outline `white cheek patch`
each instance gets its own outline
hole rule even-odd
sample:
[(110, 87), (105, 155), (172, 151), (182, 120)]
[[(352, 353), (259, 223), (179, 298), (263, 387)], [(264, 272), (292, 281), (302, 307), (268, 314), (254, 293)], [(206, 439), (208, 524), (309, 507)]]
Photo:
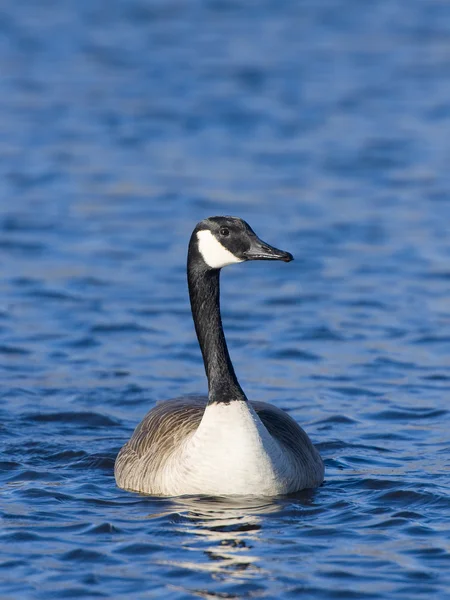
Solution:
[(209, 230), (202, 230), (197, 232), (198, 248), (206, 264), (211, 268), (217, 269), (236, 263), (243, 262), (243, 259), (238, 258), (220, 243)]

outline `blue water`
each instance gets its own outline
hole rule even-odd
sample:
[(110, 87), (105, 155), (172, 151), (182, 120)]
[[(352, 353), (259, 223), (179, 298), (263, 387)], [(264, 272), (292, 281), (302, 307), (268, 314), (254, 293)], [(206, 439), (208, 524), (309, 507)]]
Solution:
[[(450, 598), (450, 4), (444, 1), (324, 0), (239, 2), (232, 0), (3, 1), (0, 16), (0, 307), (1, 400), (0, 591), (1, 600), (83, 598), (241, 599), (245, 598), (374, 599)], [(113, 476), (114, 457), (148, 409), (158, 400), (207, 389), (191, 321), (185, 279), (186, 245), (195, 222), (213, 214), (234, 214), (246, 219), (263, 239), (296, 255), (293, 264), (254, 263), (227, 268), (222, 277), (224, 323), (236, 371), (248, 396), (283, 407), (305, 427), (326, 460), (326, 481), (320, 489), (281, 499), (226, 502), (212, 498), (160, 499), (117, 490)]]

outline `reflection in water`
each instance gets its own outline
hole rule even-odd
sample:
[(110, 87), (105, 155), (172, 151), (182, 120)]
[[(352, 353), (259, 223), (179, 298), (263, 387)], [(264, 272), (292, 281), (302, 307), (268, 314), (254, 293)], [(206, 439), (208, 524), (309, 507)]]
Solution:
[[(260, 557), (254, 547), (261, 537), (262, 529), (262, 516), (278, 513), (286, 509), (286, 499), (275, 499), (244, 497), (224, 498), (183, 497), (175, 500), (171, 512), (176, 511), (183, 516), (178, 531), (187, 537), (182, 549), (194, 552), (195, 561), (183, 560), (160, 561), (165, 564), (198, 572), (208, 573), (214, 580), (222, 583), (241, 584), (255, 577), (269, 576), (258, 564)], [(289, 499), (289, 503), (309, 503), (314, 492), (307, 490)], [(218, 594), (212, 589), (188, 589), (189, 592), (203, 598), (216, 598)], [(226, 593), (226, 598), (240, 598), (242, 594)], [(198, 560), (200, 549), (204, 555), (204, 563)]]
[(250, 553), (254, 542), (258, 537), (261, 530), (261, 515), (278, 512), (282, 509), (281, 505), (266, 499), (242, 498), (237, 499), (201, 498), (186, 497), (177, 499), (175, 508), (185, 516), (181, 532), (189, 535), (185, 549), (198, 550), (198, 545), (204, 546), (203, 550), (204, 554), (209, 560), (202, 564), (182, 561), (176, 564), (181, 567), (207, 571), (223, 578), (236, 578), (250, 577), (256, 573), (261, 574), (261, 570), (256, 567), (257, 557)]

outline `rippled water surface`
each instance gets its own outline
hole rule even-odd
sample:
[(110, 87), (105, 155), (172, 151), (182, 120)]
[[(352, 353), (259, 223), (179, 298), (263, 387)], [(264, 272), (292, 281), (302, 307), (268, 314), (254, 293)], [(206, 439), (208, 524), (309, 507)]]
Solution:
[[(231, 1), (3, 1), (0, 16), (0, 235), (1, 494), (0, 595), (2, 599), (97, 598), (372, 598), (450, 598), (450, 169), (450, 4), (441, 0), (360, 2), (353, 0), (235, 2)], [(226, 269), (222, 278), (224, 324), (238, 376), (249, 397), (271, 402), (285, 409), (307, 429), (326, 461), (326, 481), (320, 489), (285, 498), (228, 502), (214, 498), (154, 499), (116, 489), (113, 474), (114, 456), (153, 403), (183, 393), (205, 392), (206, 383), (191, 321), (185, 278), (186, 244), (195, 222), (212, 214), (235, 214), (246, 219), (263, 239), (296, 255), (292, 264), (253, 263)]]

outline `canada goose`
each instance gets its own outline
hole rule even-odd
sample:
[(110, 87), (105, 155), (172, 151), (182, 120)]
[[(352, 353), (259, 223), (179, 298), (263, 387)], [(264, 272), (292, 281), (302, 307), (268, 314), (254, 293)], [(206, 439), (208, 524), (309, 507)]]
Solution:
[(180, 397), (159, 403), (147, 414), (118, 454), (115, 464), (115, 476), (118, 487), (154, 495), (172, 496), (198, 494), (225, 496), (232, 495), (275, 496), (318, 486), (323, 482), (324, 468), (321, 457), (302, 428), (283, 410), (263, 402), (249, 402), (238, 382), (229, 356), (221, 321), (219, 298), (219, 276), (221, 267), (250, 260), (280, 260), (286, 262), (293, 260), (292, 254), (277, 249), (261, 241), (246, 222), (236, 217), (209, 217), (197, 224), (189, 241), (187, 272), (192, 314), (208, 380), (208, 396)]

